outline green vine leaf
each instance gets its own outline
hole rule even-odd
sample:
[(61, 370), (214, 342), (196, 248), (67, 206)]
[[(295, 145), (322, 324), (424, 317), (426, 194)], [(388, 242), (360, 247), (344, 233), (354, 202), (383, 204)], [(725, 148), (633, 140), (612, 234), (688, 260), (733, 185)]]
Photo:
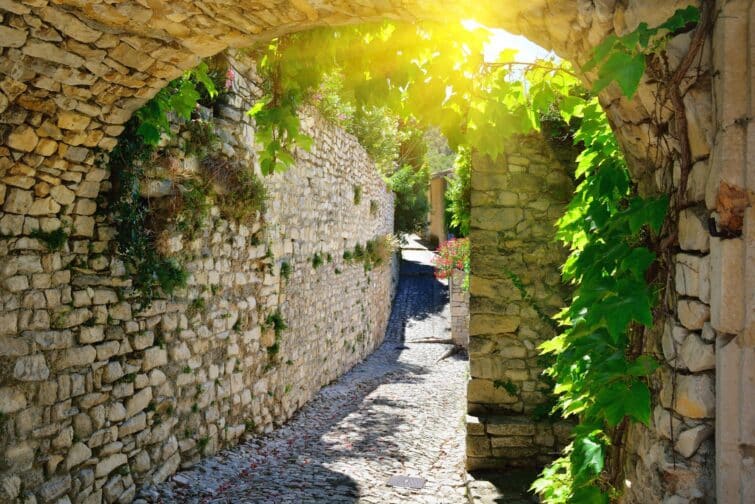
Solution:
[(608, 86), (612, 81), (616, 81), (625, 96), (631, 99), (635, 94), (645, 70), (645, 54), (639, 53), (634, 55), (622, 52), (613, 52), (606, 60), (599, 69), (599, 79), (593, 84), (593, 92), (598, 93)]
[(574, 447), (571, 459), (574, 466), (574, 472), (578, 478), (584, 481), (588, 481), (596, 477), (603, 470), (604, 464), (604, 446), (590, 437), (582, 437), (574, 441)]

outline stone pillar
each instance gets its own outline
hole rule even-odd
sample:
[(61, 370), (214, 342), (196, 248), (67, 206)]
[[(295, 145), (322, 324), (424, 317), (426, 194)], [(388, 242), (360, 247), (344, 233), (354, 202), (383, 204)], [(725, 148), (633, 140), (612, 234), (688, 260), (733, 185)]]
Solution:
[(461, 347), (467, 348), (469, 343), (469, 322), (470, 318), (469, 311), (469, 291), (463, 288), (465, 272), (455, 269), (449, 281), (451, 311), (451, 334), (454, 344)]
[[(573, 184), (568, 168), (559, 161), (543, 137), (538, 134), (510, 139), (505, 154), (495, 161), (478, 155), (474, 156), (472, 174), (470, 338), (469, 346), (470, 380), (468, 385), (467, 466), (472, 469), (520, 465), (540, 465), (550, 460), (554, 452), (568, 440), (568, 428), (534, 420), (547, 399), (548, 386), (540, 378), (545, 365), (538, 353), (537, 346), (555, 334), (545, 315), (550, 315), (565, 305), (567, 292), (561, 282), (559, 269), (568, 254), (555, 240), (555, 222), (561, 215), (573, 192)], [(526, 291), (528, 300), (524, 300), (517, 286), (518, 281)]]
[(755, 124), (752, 119), (755, 113), (755, 6), (748, 0), (718, 1), (719, 13), (713, 36), (714, 98), (714, 119), (716, 126), (711, 158), (711, 169), (706, 192), (706, 205), (721, 227), (734, 228), (731, 235), (711, 238), (711, 324), (716, 333), (716, 497), (718, 502), (746, 503), (755, 501), (755, 405), (752, 400), (755, 395), (755, 210), (752, 205), (755, 193)]

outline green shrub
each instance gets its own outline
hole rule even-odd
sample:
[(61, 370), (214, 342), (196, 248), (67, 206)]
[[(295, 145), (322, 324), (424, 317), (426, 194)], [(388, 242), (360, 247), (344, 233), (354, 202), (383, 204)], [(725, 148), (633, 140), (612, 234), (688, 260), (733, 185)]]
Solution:
[(429, 202), (427, 196), (427, 190), (429, 182), (429, 176), (426, 167), (417, 169), (409, 165), (405, 165), (388, 178), (388, 185), (395, 194), (395, 215), (394, 228), (397, 233), (411, 233), (419, 231), (425, 226), (429, 209)]
[(446, 199), (446, 211), (448, 218), (449, 226), (449, 230), (459, 237), (465, 237), (469, 235), (470, 227), (471, 205), (471, 152), (467, 149), (460, 149), (454, 165), (454, 177), (449, 178), (448, 183), (448, 187), (445, 195)]
[(211, 153), (217, 150), (220, 144), (220, 140), (216, 133), (212, 122), (199, 119), (192, 119), (186, 124), (185, 129), (186, 134), (182, 144), (182, 151), (189, 156), (194, 156), (201, 160), (208, 156)]
[(210, 182), (221, 188), (216, 196), (216, 203), (222, 215), (228, 219), (232, 219), (244, 224), (249, 223), (255, 219), (258, 213), (264, 212), (267, 191), (262, 180), (258, 177), (248, 168), (242, 167), (221, 156), (208, 156), (203, 163), (203, 169)]
[(212, 203), (209, 197), (212, 192), (211, 187), (204, 181), (197, 178), (192, 178), (184, 180), (178, 184), (179, 190), (178, 196), (174, 200), (175, 210), (175, 215), (174, 219), (177, 231), (185, 235), (188, 239), (193, 239), (206, 223), (209, 217)]

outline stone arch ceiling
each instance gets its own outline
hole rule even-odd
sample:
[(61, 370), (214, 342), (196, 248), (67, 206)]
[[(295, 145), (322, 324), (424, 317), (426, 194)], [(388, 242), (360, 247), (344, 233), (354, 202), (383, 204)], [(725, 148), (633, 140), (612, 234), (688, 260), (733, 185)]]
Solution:
[[(614, 0), (517, 0), (504, 3), (496, 0), (433, 1), (429, 0), (305, 0), (233, 1), (143, 0), (135, 1), (65, 0), (0, 0), (2, 19), (0, 71), (4, 76), (0, 106), (4, 123), (15, 126), (10, 143), (18, 137), (20, 149), (40, 150), (24, 122), (31, 116), (42, 126), (53, 125), (51, 137), (73, 147), (98, 147), (108, 150), (114, 146), (122, 124), (164, 85), (204, 57), (283, 34), (325, 25), (339, 25), (384, 19), (452, 21), (472, 17), (483, 23), (518, 33), (572, 61), (583, 62), (593, 46), (613, 31), (622, 33), (634, 28), (642, 19), (652, 25), (666, 19), (678, 7), (688, 4), (687, 0), (656, 2), (644, 0), (621, 2)], [(648, 145), (647, 115), (651, 103), (630, 105), (609, 89), (602, 96), (605, 105), (617, 104), (609, 113), (637, 175), (648, 175), (648, 159), (660, 157)], [(48, 142), (43, 157), (54, 156), (54, 146)], [(76, 159), (85, 157), (83, 153), (72, 156)]]

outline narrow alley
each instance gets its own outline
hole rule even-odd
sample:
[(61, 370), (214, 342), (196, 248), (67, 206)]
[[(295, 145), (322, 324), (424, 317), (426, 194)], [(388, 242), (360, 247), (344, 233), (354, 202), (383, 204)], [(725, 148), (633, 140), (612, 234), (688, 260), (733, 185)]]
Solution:
[[(433, 275), (431, 263), (432, 253), (413, 242), (403, 252), (401, 279), (385, 340), (379, 349), (336, 382), (326, 387), (289, 422), (269, 435), (256, 437), (236, 447), (204, 460), (189, 470), (181, 472), (158, 487), (148, 487), (141, 494), (142, 502), (221, 503), (458, 503), (466, 501), (464, 478), (464, 438), (465, 386), (467, 378), (467, 360), (457, 355), (445, 357), (451, 346), (415, 341), (450, 337), (447, 290)], [(386, 484), (393, 475), (423, 478), (427, 481), (421, 489), (394, 487)]]

